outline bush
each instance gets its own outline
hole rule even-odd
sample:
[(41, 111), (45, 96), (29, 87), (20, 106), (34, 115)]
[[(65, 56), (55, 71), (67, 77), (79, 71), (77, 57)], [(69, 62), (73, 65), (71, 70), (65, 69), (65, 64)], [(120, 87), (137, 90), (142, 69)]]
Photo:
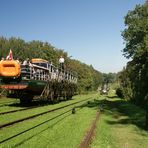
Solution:
[(121, 88), (117, 88), (116, 91), (116, 95), (121, 98), (123, 98), (123, 92)]

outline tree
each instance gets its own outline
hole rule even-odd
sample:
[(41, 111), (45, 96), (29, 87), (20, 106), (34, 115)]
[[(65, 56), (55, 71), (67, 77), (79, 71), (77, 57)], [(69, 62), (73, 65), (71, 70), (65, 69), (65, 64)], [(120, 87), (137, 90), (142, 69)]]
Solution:
[(5, 57), (8, 55), (10, 49), (12, 49), (13, 53), (14, 59), (18, 58), (22, 60), (24, 60), (27, 58), (31, 58), (29, 59), (36, 58), (40, 58), (45, 59), (50, 62), (51, 62), (56, 66), (58, 66), (59, 62), (58, 60), (61, 55), (63, 55), (65, 59), (65, 64), (66, 70), (71, 71), (73, 74), (78, 76), (78, 86), (79, 92), (89, 91), (94, 90), (96, 90), (100, 83), (102, 79), (102, 74), (96, 70), (91, 66), (85, 64), (77, 60), (70, 59), (70, 57), (68, 57), (68, 53), (61, 49), (58, 49), (54, 47), (50, 44), (46, 42), (36, 41), (34, 40), (30, 42), (26, 42), (23, 40), (19, 38), (12, 37), (8, 39), (4, 38), (5, 37), (0, 37), (0, 58)]
[(132, 59), (136, 58), (136, 59), (140, 57), (147, 52), (148, 52), (148, 23), (147, 19), (148, 13), (148, 5), (146, 4), (142, 5), (144, 6), (137, 5), (135, 9), (136, 10), (131, 11), (130, 10), (125, 18), (125, 24), (127, 28), (123, 31), (122, 35), (126, 43), (126, 47), (123, 49), (124, 55), (128, 58), (132, 58)]
[[(125, 82), (121, 84), (123, 89), (124, 95), (129, 97), (129, 99), (133, 99), (136, 104), (144, 104), (144, 97), (148, 91), (148, 42), (148, 23), (147, 19), (148, 13), (148, 6), (147, 1), (145, 4), (141, 5), (137, 5), (134, 10), (128, 12), (128, 13), (125, 18), (125, 23), (126, 27), (124, 31), (122, 33), (123, 38), (125, 41), (126, 45), (124, 49), (123, 50), (124, 56), (131, 59), (126, 68), (121, 74), (121, 75), (126, 74), (126, 76), (124, 79), (121, 77), (121, 82)], [(126, 85), (126, 87), (123, 86)], [(130, 89), (130, 94), (129, 92)]]

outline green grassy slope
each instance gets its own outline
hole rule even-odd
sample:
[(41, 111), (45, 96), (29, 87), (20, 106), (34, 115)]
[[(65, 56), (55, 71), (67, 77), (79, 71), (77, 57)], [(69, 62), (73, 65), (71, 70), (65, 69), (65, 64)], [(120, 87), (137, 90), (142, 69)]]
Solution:
[(101, 116), (100, 121), (97, 123), (96, 136), (92, 144), (91, 145), (92, 148), (124, 148), (122, 147), (131, 148), (147, 148), (148, 146), (148, 132), (144, 129), (145, 127), (145, 111), (142, 109), (130, 103), (120, 99), (115, 96), (110, 96), (105, 99), (98, 102), (102, 104), (104, 109)]

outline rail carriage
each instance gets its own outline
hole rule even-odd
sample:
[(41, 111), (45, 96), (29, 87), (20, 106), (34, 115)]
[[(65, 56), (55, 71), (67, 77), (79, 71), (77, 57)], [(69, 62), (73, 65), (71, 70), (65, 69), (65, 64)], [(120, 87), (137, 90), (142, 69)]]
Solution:
[[(74, 95), (76, 91), (76, 87), (77, 79), (72, 73), (58, 68), (51, 64), (47, 61), (43, 59), (35, 58), (37, 59), (33, 59), (26, 65), (20, 64), (18, 61), (14, 60), (6, 60), (0, 61), (0, 75), (1, 83), (0, 87), (4, 89), (9, 90), (15, 93), (16, 94), (16, 98), (19, 98), (21, 103), (26, 103), (30, 102), (35, 98), (44, 100), (57, 101), (62, 97), (63, 98), (70, 99)], [(38, 96), (39, 97), (34, 97), (34, 96)]]

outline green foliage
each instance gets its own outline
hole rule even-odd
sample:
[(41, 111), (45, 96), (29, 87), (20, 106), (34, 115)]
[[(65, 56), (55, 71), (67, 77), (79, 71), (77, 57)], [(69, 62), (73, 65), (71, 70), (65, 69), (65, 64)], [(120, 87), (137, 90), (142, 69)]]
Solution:
[(123, 93), (121, 88), (117, 88), (116, 90), (116, 94), (119, 98), (123, 98)]
[(122, 35), (124, 39), (126, 42), (126, 46), (123, 51), (125, 56), (128, 58), (136, 59), (144, 55), (147, 50), (148, 53), (148, 28), (148, 23), (147, 19), (148, 13), (148, 5), (146, 4), (142, 6), (138, 5), (136, 7), (133, 11), (129, 11), (126, 17), (125, 18), (125, 24), (127, 28), (123, 31)]
[(5, 58), (8, 54), (10, 49), (12, 50), (14, 59), (18, 58), (22, 61), (28, 58), (32, 59), (33, 58), (41, 58), (53, 63), (54, 65), (58, 66), (58, 60), (61, 54), (62, 55), (63, 55), (65, 59), (65, 66), (68, 71), (72, 71), (78, 78), (78, 92), (83, 92), (88, 91), (97, 90), (98, 86), (101, 84), (102, 80), (102, 75), (99, 71), (95, 70), (92, 66), (87, 65), (77, 60), (71, 59), (68, 56), (67, 52), (63, 52), (65, 51), (61, 49), (57, 49), (48, 43), (46, 42), (36, 41), (26, 42), (23, 40), (19, 38), (16, 38), (12, 37), (8, 39), (4, 38), (5, 37), (0, 37), (0, 58), (4, 57)]
[(116, 73), (111, 73), (105, 74), (104, 72), (103, 77), (104, 84), (105, 83), (114, 83), (116, 79)]
[(68, 65), (66, 67), (69, 69), (67, 70), (75, 71), (75, 72), (78, 77), (78, 87), (79, 93), (82, 93), (88, 91), (97, 90), (98, 86), (102, 83), (102, 74), (96, 70), (91, 66), (86, 65), (85, 63), (81, 63), (81, 62), (77, 60), (72, 59), (68, 61)]
[(130, 58), (131, 60), (132, 61), (128, 62), (127, 66), (119, 75), (119, 79), (121, 88), (123, 92), (124, 97), (140, 105), (145, 104), (144, 98), (145, 96), (148, 92), (148, 45), (148, 23), (147, 19), (148, 13), (148, 4), (146, 3), (143, 5), (137, 5), (134, 10), (128, 12), (127, 16), (125, 18), (125, 23), (126, 27), (122, 34), (126, 44), (125, 49), (124, 47), (123, 52), (126, 58)]

